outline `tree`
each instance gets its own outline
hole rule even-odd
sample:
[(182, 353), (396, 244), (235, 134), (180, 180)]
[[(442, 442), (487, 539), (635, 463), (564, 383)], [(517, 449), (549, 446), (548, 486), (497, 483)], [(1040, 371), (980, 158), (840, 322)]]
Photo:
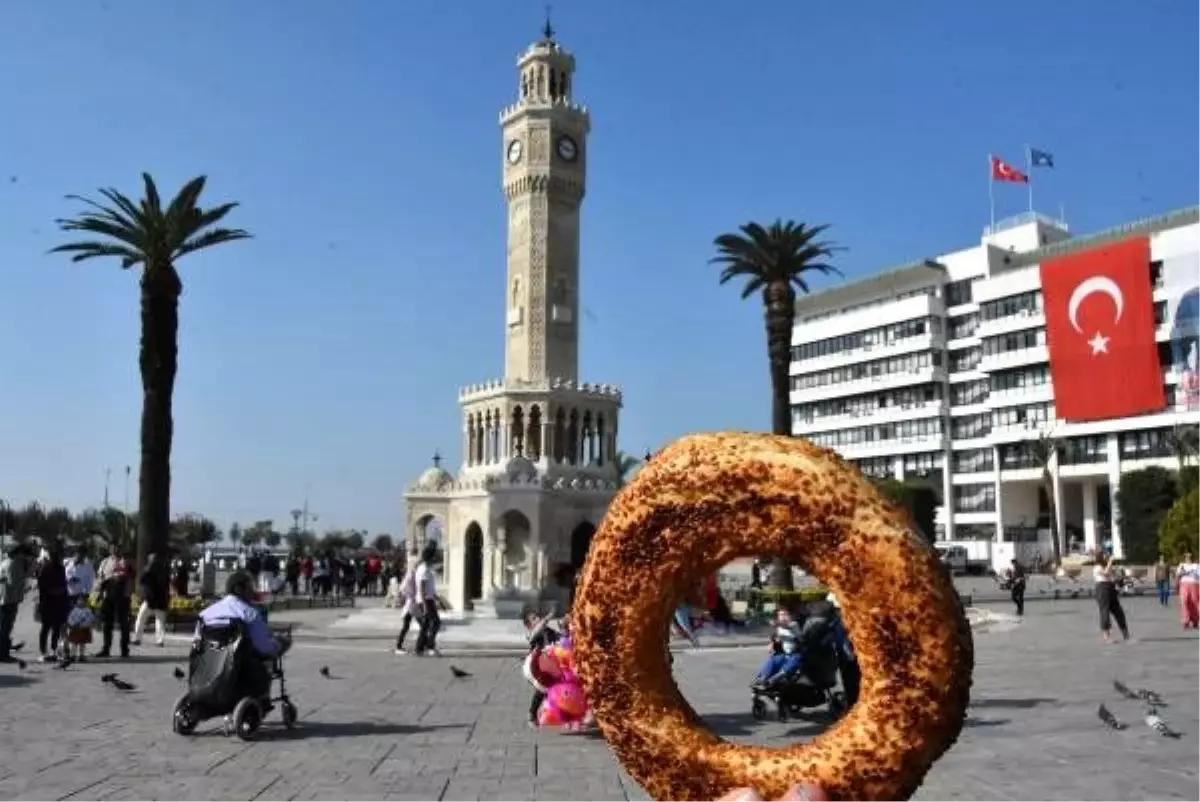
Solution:
[(365, 543), (365, 533), (357, 530), (351, 530), (346, 537), (346, 546), (351, 549), (356, 551), (362, 549)]
[(46, 519), (44, 509), (36, 502), (31, 502), (16, 512), (16, 520), (14, 531), (16, 539), (21, 542), (37, 536), (43, 534)]
[(243, 545), (243, 539), (242, 541), (243, 534), (240, 524), (235, 522), (230, 527), (227, 533), (227, 538), (232, 545)]
[(1054, 488), (1054, 477), (1053, 470), (1057, 468), (1057, 458), (1062, 448), (1060, 441), (1047, 433), (1041, 433), (1036, 440), (1029, 441), (1028, 446), (1035, 462), (1042, 471), (1042, 485), (1046, 496), (1049, 515), (1049, 526), (1052, 549), (1053, 567), (1060, 566), (1062, 559), (1062, 555), (1066, 548), (1060, 541), (1060, 535), (1058, 528)]
[(1178, 497), (1178, 482), (1173, 472), (1159, 466), (1152, 466), (1123, 474), (1120, 479), (1116, 499), (1125, 558), (1132, 562), (1151, 563), (1155, 561), (1162, 522)]
[(617, 487), (620, 488), (627, 484), (633, 475), (644, 462), (623, 451), (618, 450), (613, 460), (617, 474)]
[(929, 542), (933, 542), (936, 525), (936, 511), (941, 502), (937, 490), (924, 481), (901, 481), (894, 478), (873, 479), (874, 483), (883, 495), (906, 512), (910, 518), (915, 529)]
[(1185, 496), (1193, 489), (1200, 485), (1200, 472), (1195, 463), (1197, 455), (1200, 454), (1200, 428), (1194, 426), (1176, 425), (1167, 436), (1167, 442), (1178, 462), (1178, 469), (1179, 491), (1181, 496)]
[(1165, 516), (1159, 530), (1159, 550), (1170, 562), (1177, 562), (1187, 554), (1196, 555), (1200, 552), (1200, 489), (1193, 489), (1177, 500)]
[(372, 548), (376, 551), (382, 554), (391, 554), (395, 549), (395, 545), (392, 536), (388, 534), (379, 534), (372, 540)]
[(279, 532), (272, 530), (266, 534), (264, 539), (267, 546), (271, 548), (278, 547), (282, 541), (283, 537)]
[(172, 527), (174, 539), (181, 550), (189, 550), (193, 547), (219, 540), (220, 536), (220, 531), (214, 522), (204, 516), (195, 514), (178, 517), (173, 523)]
[(109, 256), (119, 258), (123, 269), (141, 266), (141, 338), (139, 359), (143, 396), (140, 442), (138, 567), (143, 565), (148, 551), (165, 552), (170, 538), (170, 465), (173, 437), (172, 401), (178, 365), (178, 307), (183, 285), (175, 265), (185, 255), (224, 243), (251, 237), (245, 230), (214, 227), (238, 204), (227, 203), (205, 209), (197, 205), (207, 180), (203, 175), (189, 181), (165, 208), (151, 175), (143, 172), (144, 196), (138, 204), (113, 188), (98, 190), (109, 205), (81, 196), (68, 196), (87, 207), (75, 217), (55, 221), (63, 232), (77, 232), (97, 237), (65, 243), (51, 251), (71, 254), (73, 262)]
[[(768, 355), (772, 392), (772, 433), (789, 437), (792, 433), (789, 374), (797, 292), (806, 294), (810, 291), (808, 277), (813, 274), (841, 274), (827, 260), (841, 248), (820, 238), (829, 225), (810, 226), (792, 221), (777, 220), (768, 227), (752, 222), (741, 226), (738, 233), (723, 234), (715, 238), (714, 245), (718, 253), (709, 262), (723, 267), (718, 281), (723, 285), (736, 279), (744, 279), (741, 297), (745, 299), (760, 291), (764, 302)], [(792, 589), (792, 568), (781, 559), (774, 559), (767, 584), (774, 589)]]
[(248, 547), (254, 547), (266, 542), (269, 536), (274, 533), (273, 522), (269, 520), (260, 520), (243, 530), (241, 538), (242, 544)]
[(43, 532), (44, 536), (58, 539), (62, 541), (72, 537), (74, 528), (74, 518), (68, 509), (63, 507), (55, 507), (44, 512)]

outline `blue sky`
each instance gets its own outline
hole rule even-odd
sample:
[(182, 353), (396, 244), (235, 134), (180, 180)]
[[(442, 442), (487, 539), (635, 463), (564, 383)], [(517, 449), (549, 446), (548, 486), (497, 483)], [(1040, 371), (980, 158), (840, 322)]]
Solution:
[[(196, 173), (210, 176), (208, 201), (240, 200), (232, 219), (257, 237), (185, 260), (174, 463), (174, 509), (206, 513), (222, 524), (270, 517), (282, 526), (307, 493), (321, 525), (402, 531), (402, 490), (438, 449), (457, 465), (461, 440), (456, 389), (500, 374), (505, 252), (498, 110), (516, 97), (515, 55), (539, 34), (542, 3), (275, 0), (169, 3), (153, 0), (4, 0), (0, 47), (0, 498), (82, 507), (101, 503), (106, 466), (113, 468), (112, 499), (122, 501), (124, 465), (136, 466), (140, 400), (136, 280), (113, 263), (74, 264), (45, 252), (60, 241), (52, 220), (74, 211), (62, 196), (110, 186), (137, 193), (145, 169), (171, 190)], [(583, 378), (623, 385), (622, 447), (637, 454), (691, 430), (769, 426), (769, 399), (761, 306), (716, 283), (711, 238), (752, 218), (832, 223), (831, 236), (850, 249), (837, 262), (850, 278), (977, 242), (988, 215), (985, 156), (992, 151), (1019, 164), (1025, 142), (1054, 152), (1058, 169), (1037, 175), (1039, 204), (1083, 232), (1197, 202), (1197, 5), (1185, 2), (1094, 0), (964, 2), (756, 3), (658, 2), (557, 2), (553, 24), (579, 61), (575, 92), (594, 115), (582, 238)], [(997, 188), (999, 214), (1023, 211), (1022, 189)]]

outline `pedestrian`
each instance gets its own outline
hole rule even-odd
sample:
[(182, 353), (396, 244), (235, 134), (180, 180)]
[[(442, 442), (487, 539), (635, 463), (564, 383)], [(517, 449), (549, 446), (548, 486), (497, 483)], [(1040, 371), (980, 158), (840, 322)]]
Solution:
[(11, 546), (5, 556), (0, 559), (0, 663), (13, 663), (18, 661), (11, 655), (12, 646), (11, 635), (20, 606), (26, 591), (28, 563), (28, 552), (24, 544), (16, 544)]
[(1158, 559), (1154, 567), (1154, 578), (1159, 602), (1161, 606), (1165, 607), (1169, 606), (1171, 579), (1171, 573), (1170, 568), (1164, 555), (1159, 553)]
[(1111, 621), (1115, 621), (1125, 640), (1128, 640), (1130, 636), (1125, 613), (1121, 604), (1115, 579), (1116, 575), (1115, 557), (1101, 552), (1096, 557), (1096, 562), (1093, 569), (1094, 590), (1099, 612), (1099, 620), (1102, 637), (1105, 642), (1111, 642)]
[(291, 597), (295, 597), (299, 595), (299, 584), (301, 569), (299, 556), (293, 551), (288, 557), (286, 561), (284, 570), (286, 582), (289, 588)]
[(1200, 565), (1195, 561), (1193, 553), (1185, 553), (1183, 560), (1177, 568), (1176, 573), (1178, 580), (1181, 622), (1185, 629), (1200, 627)]
[(331, 588), (329, 583), (331, 567), (329, 562), (328, 555), (319, 555), (313, 563), (312, 584), (314, 594), (318, 593), (324, 597), (328, 596)]
[(97, 576), (101, 599), (101, 617), (103, 633), (102, 649), (97, 656), (103, 658), (111, 657), (111, 651), (114, 625), (120, 628), (120, 652), (122, 658), (128, 658), (130, 641), (130, 608), (133, 580), (133, 568), (125, 557), (120, 544), (113, 544), (110, 554), (101, 564)]
[(305, 554), (300, 563), (300, 572), (303, 582), (304, 594), (311, 596), (314, 592), (313, 584), (314, 568), (314, 561), (311, 555)]
[(1010, 595), (1016, 609), (1017, 617), (1023, 617), (1027, 579), (1027, 574), (1023, 565), (1014, 557), (1008, 570), (1008, 576), (1010, 583)]
[(245, 563), (245, 569), (252, 577), (255, 589), (261, 588), (262, 562), (262, 558), (257, 551), (251, 551), (247, 557)]
[(165, 639), (169, 601), (170, 571), (168, 563), (158, 554), (149, 554), (147, 564), (139, 579), (139, 588), (142, 600), (135, 622), (132, 644), (140, 647), (143, 633), (148, 619), (152, 614), (155, 621), (155, 641), (157, 646), (163, 647)]
[(61, 635), (70, 609), (65, 564), (60, 543), (53, 541), (47, 550), (47, 558), (38, 569), (37, 583), (38, 591), (38, 609), (40, 624), (38, 642), (42, 663), (55, 662)]
[(69, 612), (66, 624), (68, 646), (66, 655), (76, 662), (86, 662), (86, 649), (93, 639), (94, 616), (87, 604), (87, 597), (83, 595), (74, 596), (73, 606)]
[(85, 544), (81, 544), (76, 547), (74, 556), (65, 563), (65, 573), (69, 600), (68, 607), (68, 612), (75, 607), (80, 597), (86, 599), (90, 596), (95, 584), (95, 570), (89, 558), (88, 548)]
[(188, 596), (190, 580), (189, 560), (185, 557), (176, 561), (174, 575), (172, 584), (176, 596), (183, 598)]
[(427, 650), (440, 657), (436, 641), (440, 626), (434, 561), (437, 555), (437, 544), (428, 542), (423, 548), (414, 575), (414, 597), (420, 618), (417, 642), (415, 648), (417, 656), (422, 656)]
[(404, 642), (409, 631), (413, 618), (419, 614), (416, 601), (416, 591), (415, 576), (417, 567), (415, 563), (408, 567), (403, 578), (399, 583), (398, 595), (402, 603), (403, 614), (401, 627), (397, 639), (394, 654), (402, 655), (407, 653), (404, 647)]

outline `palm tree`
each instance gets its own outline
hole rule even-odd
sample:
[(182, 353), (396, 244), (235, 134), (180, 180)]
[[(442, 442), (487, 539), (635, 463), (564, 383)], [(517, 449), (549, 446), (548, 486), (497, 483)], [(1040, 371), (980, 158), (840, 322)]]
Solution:
[(143, 565), (148, 551), (165, 552), (170, 537), (170, 463), (173, 435), (172, 399), (178, 364), (178, 311), (182, 282), (175, 265), (182, 256), (220, 244), (252, 236), (244, 230), (215, 227), (237, 204), (227, 203), (206, 209), (197, 205), (207, 179), (203, 175), (190, 180), (164, 208), (151, 175), (143, 173), (144, 195), (139, 204), (112, 188), (98, 190), (108, 205), (80, 196), (67, 196), (89, 207), (75, 217), (56, 221), (63, 232), (81, 232), (98, 238), (61, 244), (50, 252), (71, 253), (73, 262), (108, 256), (119, 258), (123, 269), (140, 266), (141, 312), (140, 370), (143, 390), (139, 484), (139, 510), (138, 566)]
[(1061, 564), (1062, 554), (1064, 548), (1060, 541), (1058, 529), (1052, 466), (1063, 447), (1062, 443), (1050, 434), (1044, 432), (1039, 434), (1037, 439), (1029, 443), (1031, 455), (1042, 472), (1042, 483), (1048, 506), (1050, 536), (1052, 545), (1053, 565), (1056, 569)]
[(1167, 443), (1178, 462), (1178, 480), (1180, 488), (1180, 495), (1186, 495), (1194, 481), (1190, 464), (1200, 451), (1200, 431), (1197, 427), (1177, 424), (1167, 436)]
[(616, 467), (617, 475), (617, 485), (618, 489), (624, 486), (631, 479), (634, 472), (643, 464), (642, 461), (623, 451), (618, 450), (615, 455), (613, 463)]
[[(820, 238), (829, 225), (810, 226), (792, 221), (775, 220), (768, 228), (752, 221), (740, 227), (740, 233), (721, 234), (713, 241), (718, 254), (709, 261), (722, 266), (719, 280), (722, 285), (736, 279), (745, 279), (741, 296), (744, 300), (760, 290), (764, 304), (768, 354), (772, 391), (772, 433), (790, 436), (792, 432), (789, 372), (797, 293), (809, 294), (808, 276), (817, 273), (842, 275), (826, 261), (842, 248)], [(792, 589), (791, 565), (781, 559), (774, 559), (767, 584), (776, 589)]]

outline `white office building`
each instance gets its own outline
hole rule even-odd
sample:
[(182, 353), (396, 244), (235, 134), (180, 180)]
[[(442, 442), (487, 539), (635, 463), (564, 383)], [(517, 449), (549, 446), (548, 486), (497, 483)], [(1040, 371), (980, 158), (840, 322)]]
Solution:
[(1171, 288), (1163, 280), (1164, 261), (1177, 277), (1185, 267), (1194, 286), (1200, 263), (1200, 210), (1192, 208), (1075, 238), (1063, 223), (1031, 212), (987, 228), (979, 245), (893, 269), (799, 299), (790, 369), (793, 433), (837, 450), (871, 476), (903, 478), (922, 477), (943, 489), (937, 537), (944, 540), (992, 540), (1028, 557), (1033, 548), (1049, 559), (1049, 505), (1030, 446), (1043, 432), (1068, 445), (1052, 466), (1058, 527), (1076, 548), (1090, 548), (1109, 542), (1119, 557), (1123, 551), (1114, 495), (1122, 472), (1152, 465), (1179, 466), (1169, 443), (1174, 427), (1200, 424), (1200, 414), (1178, 394), (1185, 368), (1167, 367), (1163, 372), (1168, 412), (1076, 424), (1056, 419), (1039, 276), (1040, 262), (1134, 236), (1150, 237), (1151, 272), (1161, 364), (1172, 366)]

